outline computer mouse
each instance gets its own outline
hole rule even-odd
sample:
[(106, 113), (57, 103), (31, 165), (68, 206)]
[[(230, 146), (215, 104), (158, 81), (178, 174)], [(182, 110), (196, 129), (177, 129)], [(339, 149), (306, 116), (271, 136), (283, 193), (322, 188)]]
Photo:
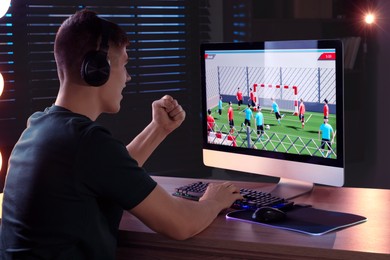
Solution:
[(286, 213), (279, 209), (271, 207), (260, 207), (262, 208), (258, 208), (252, 215), (252, 219), (256, 220), (257, 221), (267, 223), (271, 222), (275, 222), (280, 221), (286, 218)]

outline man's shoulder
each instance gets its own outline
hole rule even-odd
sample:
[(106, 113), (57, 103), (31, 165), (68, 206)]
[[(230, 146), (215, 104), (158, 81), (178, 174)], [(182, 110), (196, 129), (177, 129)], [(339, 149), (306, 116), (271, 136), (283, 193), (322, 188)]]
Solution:
[(59, 135), (63, 134), (69, 137), (78, 135), (84, 137), (92, 132), (98, 132), (110, 135), (109, 131), (94, 121), (85, 116), (80, 114), (74, 113), (66, 109), (59, 107), (50, 107), (44, 111), (36, 112), (29, 118), (28, 122), (28, 126), (31, 130), (38, 131), (43, 134), (48, 133), (55, 136), (57, 139)]

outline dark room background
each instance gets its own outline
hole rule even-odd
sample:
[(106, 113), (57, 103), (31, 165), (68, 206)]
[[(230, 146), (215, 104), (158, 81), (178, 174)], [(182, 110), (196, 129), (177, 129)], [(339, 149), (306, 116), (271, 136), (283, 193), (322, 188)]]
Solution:
[[(25, 127), (28, 116), (36, 110), (41, 110), (53, 103), (58, 89), (58, 83), (53, 52), (53, 44), (56, 31), (63, 20), (78, 9), (87, 8), (96, 11), (103, 17), (119, 24), (127, 31), (131, 44), (128, 52), (130, 59), (128, 70), (132, 78), (125, 89), (121, 111), (116, 115), (103, 115), (98, 121), (111, 130), (116, 137), (127, 144), (151, 120), (151, 102), (167, 94), (177, 98), (187, 112), (186, 121), (158, 148), (144, 167), (153, 174), (162, 175), (253, 180), (266, 180), (270, 179), (241, 173), (207, 168), (202, 166), (201, 149), (200, 84), (199, 44), (206, 41), (250, 41), (296, 39), (317, 39), (362, 37), (355, 63), (345, 70), (345, 94), (346, 186), (390, 188), (390, 174), (387, 166), (389, 143), (388, 130), (389, 76), (390, 68), (390, 22), (386, 15), (390, 14), (390, 0), (317, 0), (249, 0), (245, 1), (233, 0), (186, 0), (166, 1), (86, 0), (82, 1), (68, 0), (13, 0), (8, 14), (0, 20), (0, 71), (4, 76), (5, 88), (0, 100), (0, 148), (3, 158), (0, 181), (0, 190), (4, 182), (8, 158), (14, 144)], [(378, 18), (377, 22), (368, 26), (363, 23), (363, 14), (369, 10), (375, 11)]]

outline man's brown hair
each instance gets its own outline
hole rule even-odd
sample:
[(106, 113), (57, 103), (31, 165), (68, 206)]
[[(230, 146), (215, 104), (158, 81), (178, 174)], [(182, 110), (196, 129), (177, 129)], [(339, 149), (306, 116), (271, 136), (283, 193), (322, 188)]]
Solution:
[[(63, 22), (58, 31), (55, 39), (54, 48), (54, 53), (58, 70), (62, 73), (64, 73), (75, 82), (82, 83), (81, 70), (82, 63), (86, 54), (91, 51), (98, 50), (102, 36), (103, 29), (101, 25), (102, 23), (102, 19), (98, 17), (96, 13), (92, 11), (84, 9), (85, 10), (78, 11)], [(122, 47), (128, 45), (129, 41), (124, 31), (116, 24), (105, 20), (108, 26), (109, 34), (109, 39), (110, 46)]]

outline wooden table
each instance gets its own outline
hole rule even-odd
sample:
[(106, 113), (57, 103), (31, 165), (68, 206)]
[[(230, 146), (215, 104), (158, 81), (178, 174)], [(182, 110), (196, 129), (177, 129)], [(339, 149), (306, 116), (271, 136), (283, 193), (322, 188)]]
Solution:
[[(226, 219), (224, 214), (220, 215), (208, 228), (196, 236), (185, 241), (176, 241), (155, 233), (126, 211), (121, 222), (118, 243), (118, 254), (117, 259), (252, 259), (372, 259), (390, 259), (390, 190), (358, 188), (339, 188), (316, 186), (311, 193), (294, 199), (294, 202), (312, 204), (315, 208), (344, 212), (361, 215), (367, 217), (367, 222), (320, 236), (313, 236), (250, 223)], [(153, 177), (157, 182), (172, 194), (175, 188), (198, 180), (193, 179), (166, 177)], [(265, 190), (272, 184), (262, 183), (234, 182), (238, 187)]]

